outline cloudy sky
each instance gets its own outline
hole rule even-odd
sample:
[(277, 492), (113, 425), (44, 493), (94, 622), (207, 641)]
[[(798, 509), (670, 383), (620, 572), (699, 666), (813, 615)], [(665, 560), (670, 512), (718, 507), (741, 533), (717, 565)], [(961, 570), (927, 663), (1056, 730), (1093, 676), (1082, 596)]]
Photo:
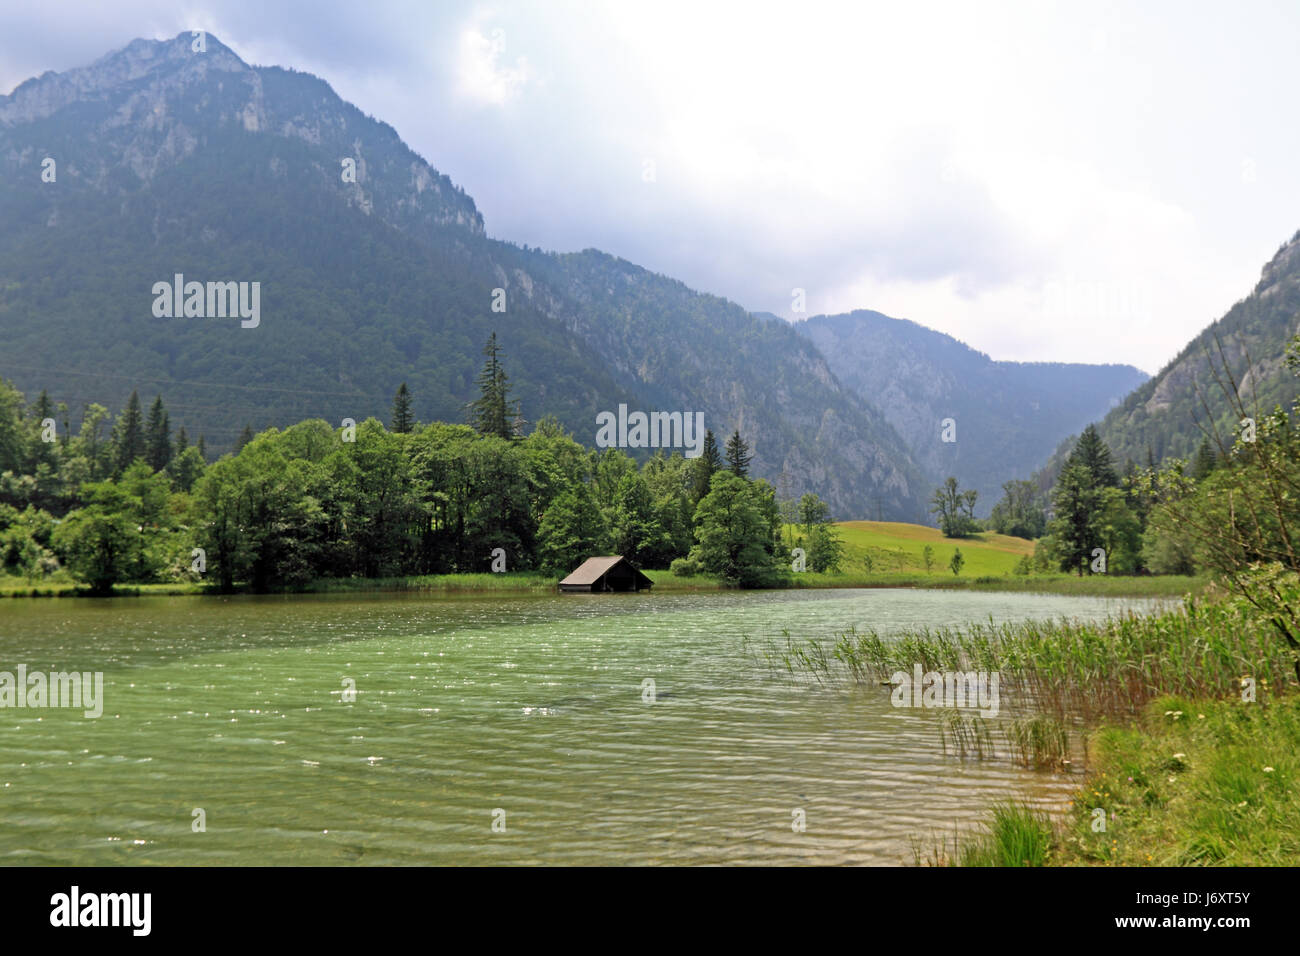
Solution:
[(185, 29), (207, 29), (251, 63), (289, 66), (321, 75), (346, 99), (394, 126), (409, 144), (474, 196), (492, 236), (559, 251), (595, 246), (754, 309), (796, 318), (794, 289), (804, 290), (807, 315), (867, 308), (919, 321), (1002, 359), (1128, 362), (1154, 373), (1196, 333), (1251, 290), (1263, 264), (1300, 226), (1300, 128), (1292, 114), (1295, 54), (1300, 48), (1300, 3), (1009, 4), (676, 2), (630, 3), (345, 3), (173, 0), (27, 4), (0, 2), (0, 91), (42, 72), (83, 65), (137, 37), (167, 38)]

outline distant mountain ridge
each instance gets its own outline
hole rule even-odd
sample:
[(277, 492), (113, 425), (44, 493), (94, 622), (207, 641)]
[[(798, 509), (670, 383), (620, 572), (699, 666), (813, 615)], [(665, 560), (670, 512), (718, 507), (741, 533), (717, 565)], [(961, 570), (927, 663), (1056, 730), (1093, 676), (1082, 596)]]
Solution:
[[(0, 372), (32, 395), (42, 388), (73, 406), (74, 428), (81, 402), (122, 403), (132, 387), (164, 393), (175, 424), (206, 435), (213, 449), (230, 448), (245, 424), (282, 426), (303, 418), (388, 417), (396, 384), (409, 382), (418, 417), (462, 421), (488, 333), (496, 330), (527, 418), (555, 414), (583, 443), (593, 444), (596, 413), (624, 402), (635, 408), (701, 411), (720, 440), (739, 427), (754, 446), (753, 472), (797, 493), (821, 493), (841, 518), (873, 513), (924, 521), (927, 481), (885, 416), (838, 380), (817, 348), (788, 326), (755, 319), (738, 306), (595, 250), (560, 255), (489, 239), (472, 199), (405, 145), (392, 128), (361, 113), (314, 76), (276, 67), (250, 67), (211, 33), (198, 53), (188, 32), (168, 41), (137, 40), (87, 67), (28, 80), (0, 101), (0, 325), (5, 343)], [(153, 285), (178, 273), (197, 281), (260, 281), (262, 321), (254, 330), (227, 319), (155, 319), (150, 312)], [(497, 289), (505, 289), (506, 311), (491, 310)], [(42, 181), (46, 158), (54, 161), (54, 182)]]
[[(817, 346), (838, 378), (878, 408), (908, 446), (913, 458), (933, 484), (952, 474), (979, 493), (977, 512), (985, 516), (1000, 496), (1002, 483), (1013, 478), (1028, 479), (1065, 436), (1080, 430), (1148, 378), (1145, 373), (1130, 365), (999, 362), (947, 335), (904, 319), (895, 319), (878, 312), (861, 310), (845, 314), (813, 317), (796, 324), (797, 330)], [(943, 442), (942, 420), (953, 419), (956, 441)]]

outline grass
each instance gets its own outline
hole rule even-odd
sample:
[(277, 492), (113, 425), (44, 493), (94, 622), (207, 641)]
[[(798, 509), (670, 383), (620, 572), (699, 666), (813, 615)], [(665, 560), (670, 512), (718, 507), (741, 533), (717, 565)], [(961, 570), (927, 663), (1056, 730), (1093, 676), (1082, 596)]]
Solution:
[(841, 632), (831, 644), (814, 640), (791, 645), (784, 659), (788, 669), (814, 673), (820, 681), (838, 671), (861, 683), (879, 684), (919, 663), (924, 671), (999, 672), (1002, 698), (1024, 714), (1043, 714), (1064, 723), (1138, 714), (1154, 697), (1169, 693), (1203, 698), (1236, 694), (1244, 675), (1279, 687), (1287, 684), (1295, 659), (1271, 628), (1236, 601), (1188, 599), (1180, 606), (1155, 615), (1122, 614), (1100, 622), (1034, 621), (922, 630), (886, 639), (871, 630)]
[[(1068, 864), (1139, 866), (1294, 866), (1300, 863), (1300, 799), (1295, 788), (1300, 781), (1300, 696), (1289, 694), (1273, 697), (1263, 687), (1258, 701), (1248, 702), (1236, 697), (1210, 700), (1168, 696), (1153, 700), (1138, 720), (1128, 725), (1108, 725), (1092, 735), (1093, 765), (1089, 778), (1072, 803), (1064, 826), (1055, 836), (1060, 862)], [(1107, 829), (1096, 829), (1097, 810), (1103, 811)]]
[(931, 575), (953, 577), (948, 565), (955, 549), (960, 549), (965, 561), (961, 576), (965, 577), (1010, 574), (1024, 556), (1034, 554), (1034, 541), (987, 532), (960, 539), (945, 538), (937, 528), (896, 522), (848, 521), (835, 524), (844, 543), (845, 569), (851, 573), (863, 568), (866, 557), (871, 558), (873, 572), (919, 572), (925, 575), (924, 548), (930, 546), (933, 553)]
[(1053, 844), (1053, 832), (1050, 819), (1047, 815), (1013, 803), (1002, 803), (993, 808), (986, 833), (967, 840), (958, 855), (958, 865), (976, 867), (1023, 867), (1042, 866), (1047, 863)]
[(929, 847), (914, 839), (911, 853), (918, 864), (978, 866), (1056, 865), (1067, 866), (1295, 866), (1300, 860), (1300, 800), (1295, 792), (1300, 779), (1300, 696), (1288, 694), (1269, 699), (1266, 693), (1257, 700), (1162, 697), (1152, 700), (1139, 718), (1128, 724), (1107, 723), (1092, 733), (1093, 766), (1059, 823), (1026, 807), (1009, 803), (996, 806), (983, 830), (961, 837), (938, 836)]
[[(840, 573), (802, 572), (791, 576), (791, 586), (801, 588), (903, 587), (1114, 596), (1178, 597), (1203, 590), (1209, 579), (1204, 577), (1166, 576), (1077, 575), (1058, 573), (1015, 574), (1015, 569), (1024, 557), (1033, 555), (1034, 541), (987, 532), (962, 539), (945, 538), (938, 529), (922, 525), (894, 522), (850, 521), (836, 524), (845, 547)], [(954, 575), (947, 565), (958, 548), (966, 561), (959, 575)], [(792, 548), (802, 532), (793, 524), (784, 528), (784, 543)], [(928, 545), (932, 550), (932, 565), (927, 570), (923, 551)]]

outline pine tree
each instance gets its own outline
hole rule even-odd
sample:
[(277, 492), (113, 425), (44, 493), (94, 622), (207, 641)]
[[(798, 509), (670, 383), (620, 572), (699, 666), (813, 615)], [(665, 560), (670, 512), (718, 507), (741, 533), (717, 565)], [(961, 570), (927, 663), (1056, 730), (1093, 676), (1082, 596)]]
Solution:
[(1202, 440), (1202, 442), (1193, 461), (1191, 474), (1195, 480), (1200, 481), (1212, 473), (1217, 465), (1217, 457), (1208, 438)]
[(207, 461), (205, 437), (201, 432), (196, 446), (200, 456), (206, 464)]
[(1083, 432), (1066, 462), (1065, 468), (1075, 464), (1082, 464), (1092, 476), (1095, 487), (1118, 487), (1118, 476), (1113, 464), (1110, 450), (1100, 436), (1095, 426), (1090, 424)]
[(179, 457), (188, 447), (188, 436), (185, 427), (181, 426), (178, 432), (174, 452), (174, 457)]
[(155, 472), (164, 470), (172, 458), (169, 417), (159, 394), (151, 407), (145, 428), (146, 461)]
[(133, 391), (128, 401), (127, 408), (115, 424), (113, 437), (114, 461), (119, 474), (137, 459), (145, 456), (146, 450), (144, 430), (138, 391)]
[(402, 382), (396, 393), (393, 404), (392, 430), (396, 433), (405, 434), (411, 431), (413, 423), (410, 394), (406, 383)]
[(33, 408), (33, 415), (38, 423), (47, 418), (53, 418), (54, 406), (45, 389), (42, 390)]
[(235, 453), (237, 454), (249, 443), (254, 439), (255, 435), (250, 424), (246, 424), (240, 436), (236, 446)]
[(1093, 550), (1102, 545), (1100, 528), (1102, 491), (1085, 465), (1080, 462), (1066, 465), (1058, 478), (1053, 497), (1054, 518), (1048, 527), (1055, 541), (1056, 553), (1061, 571), (1074, 571), (1081, 576), (1091, 560)]
[[(37, 401), (32, 407), (32, 415), (34, 424), (39, 433), (44, 431), (44, 422), (48, 419), (53, 420), (54, 412), (54, 406), (46, 390), (42, 389)], [(52, 468), (56, 468), (54, 456), (54, 445), (39, 439), (34, 444), (35, 459), (32, 467), (44, 462)]]
[(483, 352), (488, 359), (476, 380), (481, 396), (468, 406), (471, 425), (481, 434), (510, 439), (516, 437), (513, 425), (509, 383), (501, 361), (502, 349), (497, 345), (496, 334), (492, 332)]
[(726, 446), (726, 457), (730, 471), (738, 477), (747, 478), (748, 468), (753, 456), (749, 451), (749, 446), (742, 438), (737, 428), (728, 440)]
[(693, 499), (697, 505), (709, 492), (712, 476), (721, 468), (722, 463), (715, 438), (711, 430), (707, 429), (702, 454), (694, 461), (694, 476)]

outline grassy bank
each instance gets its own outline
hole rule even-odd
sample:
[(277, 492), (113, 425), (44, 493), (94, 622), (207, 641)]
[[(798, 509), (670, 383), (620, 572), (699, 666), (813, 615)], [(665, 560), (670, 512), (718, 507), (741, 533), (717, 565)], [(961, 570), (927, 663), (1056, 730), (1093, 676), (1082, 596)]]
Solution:
[(974, 866), (1079, 865), (1152, 866), (1294, 866), (1300, 863), (1300, 802), (1295, 791), (1300, 779), (1300, 696), (1291, 694), (1266, 703), (1267, 689), (1262, 689), (1260, 700), (1159, 698), (1133, 724), (1101, 726), (1091, 736), (1092, 762), (1086, 779), (1060, 823), (1015, 804), (996, 807), (985, 830), (960, 839), (946, 858), (942, 848), (917, 851), (918, 862), (950, 862)]
[(1022, 765), (1063, 768), (1072, 756), (1085, 754), (1085, 779), (1061, 821), (1010, 803), (993, 808), (986, 830), (913, 850), (918, 862), (972, 865), (1296, 865), (1300, 860), (1300, 696), (1295, 689), (1294, 656), (1268, 623), (1240, 601), (1199, 599), (1154, 616), (1125, 615), (1099, 623), (1025, 623), (922, 632), (887, 638), (851, 630), (832, 641), (810, 641), (767, 652), (776, 666), (826, 679), (835, 675), (877, 688), (899, 671), (986, 671), (1000, 674), (1002, 715), (991, 719), (944, 709), (940, 725), (944, 750), (965, 757), (1012, 760)]
[[(1202, 592), (1209, 580), (1203, 577), (1163, 576), (1133, 577), (1093, 575), (1081, 578), (1064, 574), (1023, 576), (1018, 575), (990, 576), (975, 578), (906, 573), (850, 574), (819, 574), (809, 572), (791, 576), (789, 587), (802, 589), (871, 588), (922, 588), (942, 590), (1003, 591), (1113, 597), (1179, 597)], [(305, 593), (396, 592), (493, 592), (554, 593), (559, 578), (535, 573), (506, 573), (459, 574), (376, 578), (346, 578), (318, 579), (301, 590)], [(30, 582), (21, 578), (0, 578), (0, 597), (68, 597), (89, 595), (86, 587), (68, 579), (47, 579)], [(705, 575), (678, 577), (665, 570), (646, 570), (657, 592), (688, 592), (726, 589), (719, 579)], [(210, 586), (196, 582), (119, 585), (114, 591), (115, 596), (212, 594)]]
[(905, 587), (944, 590), (1002, 591), (1090, 596), (1178, 598), (1203, 591), (1209, 582), (1209, 577), (1175, 575), (1145, 576), (1048, 574), (956, 577), (949, 573), (856, 573), (852, 571), (838, 574), (806, 572), (791, 576), (790, 586), (796, 588), (896, 588)]

